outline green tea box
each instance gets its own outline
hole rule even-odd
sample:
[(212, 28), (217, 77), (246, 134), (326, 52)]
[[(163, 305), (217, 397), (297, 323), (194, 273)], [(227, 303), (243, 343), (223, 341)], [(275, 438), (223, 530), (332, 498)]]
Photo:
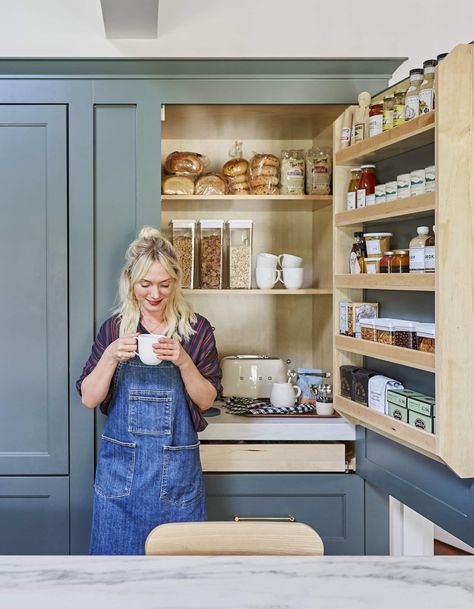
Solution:
[(393, 389), (388, 390), (386, 395), (387, 401), (395, 405), (401, 406), (403, 408), (408, 408), (408, 399), (423, 395), (418, 392), (408, 389), (401, 389), (397, 390)]
[(399, 420), (406, 423), (408, 422), (408, 411), (407, 409), (392, 403), (388, 401), (388, 414), (395, 419)]
[(408, 409), (410, 410), (429, 417), (434, 417), (435, 398), (425, 395), (421, 395), (414, 397), (408, 398)]
[(432, 433), (434, 433), (434, 417), (430, 417), (411, 410), (408, 410), (408, 423), (413, 426), (419, 429)]

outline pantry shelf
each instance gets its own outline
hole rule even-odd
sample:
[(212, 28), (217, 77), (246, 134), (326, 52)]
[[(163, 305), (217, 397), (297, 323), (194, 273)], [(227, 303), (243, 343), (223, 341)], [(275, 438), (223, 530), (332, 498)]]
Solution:
[(317, 211), (331, 206), (333, 202), (333, 195), (280, 195), (276, 196), (244, 195), (240, 196), (232, 195), (161, 195), (162, 211), (198, 211), (209, 210), (208, 202), (212, 200), (212, 208), (217, 211), (249, 211), (253, 212), (262, 211)]
[(335, 161), (337, 165), (346, 165), (370, 162), (374, 163), (415, 149), (434, 142), (435, 132), (435, 111), (422, 115), (394, 128), (349, 147), (335, 153)]
[(436, 455), (436, 436), (420, 429), (376, 411), (337, 394), (334, 399), (334, 406), (337, 411), (355, 424), (362, 424), (366, 427), (374, 431), (424, 453), (428, 453), (430, 457), (439, 459)]
[(256, 289), (184, 289), (184, 294), (189, 295), (244, 295), (310, 295), (314, 296), (323, 295), (333, 295), (333, 290), (329, 288), (318, 288), (296, 289)]
[(384, 360), (409, 367), (434, 373), (435, 371), (435, 354), (380, 343), (341, 335), (335, 335), (335, 346), (338, 350)]
[(435, 193), (431, 192), (407, 198), (378, 204), (373, 206), (341, 212), (335, 214), (335, 225), (338, 227), (353, 226), (365, 223), (382, 223), (390, 220), (399, 218), (404, 220), (414, 218), (425, 215), (435, 210)]
[(435, 273), (400, 273), (380, 274), (382, 273), (368, 274), (364, 274), (343, 274), (335, 275), (335, 287), (340, 288), (367, 289), (410, 291), (435, 291)]

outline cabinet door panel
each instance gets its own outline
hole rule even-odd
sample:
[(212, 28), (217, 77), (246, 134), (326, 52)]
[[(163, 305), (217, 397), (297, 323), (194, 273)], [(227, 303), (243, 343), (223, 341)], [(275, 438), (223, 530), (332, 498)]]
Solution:
[(67, 231), (66, 106), (19, 106), (0, 106), (0, 261), (0, 282), (3, 288), (0, 303), (0, 332), (2, 348), (0, 355), (0, 385), (2, 392), (0, 403), (0, 474), (66, 474), (68, 470), (68, 366), (67, 289)]

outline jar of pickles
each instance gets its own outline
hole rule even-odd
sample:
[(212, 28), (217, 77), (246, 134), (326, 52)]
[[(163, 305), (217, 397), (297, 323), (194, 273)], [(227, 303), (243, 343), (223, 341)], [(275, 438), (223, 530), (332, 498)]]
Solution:
[(387, 251), (383, 253), (383, 256), (379, 264), (379, 272), (382, 273), (392, 273), (392, 259), (394, 255), (394, 251)]
[(200, 287), (203, 289), (218, 289), (222, 288), (223, 254), (223, 234), (224, 220), (200, 220), (199, 224), (200, 230), (200, 262), (199, 266), (200, 274)]
[(194, 269), (195, 247), (195, 234), (196, 220), (181, 220), (173, 219), (170, 221), (172, 242), (178, 257), (182, 271), (182, 280), (181, 284), (183, 288), (194, 288)]
[(227, 224), (228, 225), (229, 245), (229, 288), (234, 289), (242, 288), (247, 289), (251, 288), (252, 268), (252, 234), (253, 220), (229, 220)]
[(394, 250), (394, 254), (392, 258), (392, 273), (409, 273), (409, 250), (399, 249), (401, 250)]

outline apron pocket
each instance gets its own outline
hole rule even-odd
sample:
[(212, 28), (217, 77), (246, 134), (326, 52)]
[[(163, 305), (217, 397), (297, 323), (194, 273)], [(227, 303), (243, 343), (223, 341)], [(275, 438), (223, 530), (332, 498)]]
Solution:
[(98, 494), (108, 499), (120, 498), (130, 495), (134, 475), (135, 463), (135, 444), (124, 442), (102, 435), (102, 441), (99, 453), (95, 482), (95, 489)]
[(167, 436), (171, 435), (172, 407), (173, 390), (130, 389), (128, 396), (128, 431), (133, 434), (163, 436)]
[(202, 474), (199, 451), (200, 442), (187, 446), (163, 446), (163, 463), (160, 498), (180, 506), (184, 506), (198, 500), (202, 496), (203, 490)]

